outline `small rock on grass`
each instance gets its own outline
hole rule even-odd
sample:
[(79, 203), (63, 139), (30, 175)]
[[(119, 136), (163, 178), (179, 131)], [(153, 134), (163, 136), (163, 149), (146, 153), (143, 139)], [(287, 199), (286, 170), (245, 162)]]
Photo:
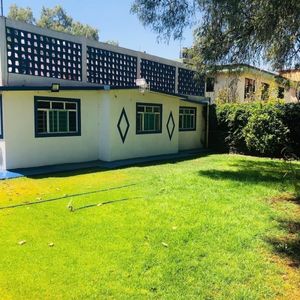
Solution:
[(162, 245), (167, 248), (170, 246), (166, 243), (164, 242), (163, 242), (162, 241)]
[(26, 240), (21, 240), (23, 241), (19, 241), (18, 244), (21, 245), (22, 245), (26, 244)]
[(49, 243), (48, 246), (50, 247), (54, 247), (54, 243)]

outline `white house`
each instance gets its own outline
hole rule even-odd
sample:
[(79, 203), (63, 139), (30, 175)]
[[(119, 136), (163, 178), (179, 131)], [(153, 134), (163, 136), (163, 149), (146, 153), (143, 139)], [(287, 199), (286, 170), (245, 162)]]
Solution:
[[(207, 115), (208, 101), (205, 97), (205, 81), (198, 83), (194, 82), (194, 72), (178, 62), (115, 46), (88, 40), (82, 37), (69, 35), (6, 19), (0, 18), (0, 152), (0, 166), (2, 170), (98, 160), (108, 161), (175, 153), (185, 150), (202, 148), (206, 146), (207, 130)], [(140, 90), (134, 81), (144, 77), (151, 89)]]

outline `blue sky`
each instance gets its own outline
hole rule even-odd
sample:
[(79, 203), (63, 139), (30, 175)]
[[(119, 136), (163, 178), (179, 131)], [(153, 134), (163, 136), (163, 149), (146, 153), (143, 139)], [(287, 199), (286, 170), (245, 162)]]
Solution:
[(192, 29), (187, 29), (184, 35), (184, 39), (180, 44), (180, 41), (171, 41), (167, 44), (163, 42), (158, 43), (156, 34), (151, 32), (150, 28), (144, 28), (139, 21), (136, 16), (130, 13), (130, 8), (133, 0), (89, 0), (85, 1), (79, 0), (65, 0), (61, 1), (51, 0), (18, 0), (12, 1), (8, 0), (4, 0), (4, 14), (6, 15), (11, 4), (16, 4), (22, 7), (32, 7), (35, 17), (39, 16), (42, 6), (51, 7), (61, 4), (66, 9), (67, 13), (77, 20), (90, 25), (99, 29), (100, 33), (100, 40), (103, 41), (111, 40), (118, 41), (120, 46), (141, 51), (146, 51), (147, 53), (171, 59), (175, 59), (179, 58), (180, 46), (190, 46), (192, 43)]

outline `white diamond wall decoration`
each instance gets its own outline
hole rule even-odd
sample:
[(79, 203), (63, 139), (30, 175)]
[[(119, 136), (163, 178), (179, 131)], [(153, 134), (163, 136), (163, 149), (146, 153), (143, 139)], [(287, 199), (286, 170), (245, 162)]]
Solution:
[(124, 145), (130, 126), (125, 109), (126, 108), (123, 108), (119, 119), (117, 127), (122, 141)]
[(167, 129), (170, 140), (171, 142), (174, 132), (175, 128), (175, 124), (172, 112), (171, 110), (168, 120), (166, 128), (167, 126)]

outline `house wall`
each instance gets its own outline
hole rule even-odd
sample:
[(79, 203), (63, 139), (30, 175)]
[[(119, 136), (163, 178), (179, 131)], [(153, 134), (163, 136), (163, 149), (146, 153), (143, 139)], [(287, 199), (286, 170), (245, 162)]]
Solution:
[[(4, 134), (5, 141), (0, 142), (0, 150), (3, 155), (3, 168), (9, 169), (33, 167), (58, 164), (80, 162), (98, 160), (111, 161), (139, 157), (176, 153), (181, 150), (200, 148), (205, 137), (201, 105), (184, 102), (178, 97), (152, 92), (141, 93), (137, 90), (118, 90), (102, 91), (61, 91), (57, 93), (42, 91), (9, 91), (3, 92)], [(81, 100), (81, 136), (53, 137), (35, 137), (34, 96), (40, 96), (66, 98), (75, 98)], [(136, 102), (162, 104), (162, 132), (155, 134), (136, 134)], [(197, 107), (197, 130), (193, 132), (178, 132), (179, 118), (179, 105)], [(126, 112), (130, 128), (123, 144), (117, 127), (123, 108)], [(175, 126), (173, 136), (170, 140), (167, 129), (167, 122), (172, 111)]]
[(6, 151), (5, 142), (2, 140), (0, 140), (0, 170), (5, 170), (6, 168)]
[(179, 106), (192, 107), (196, 107), (197, 111), (196, 122), (196, 130), (192, 131), (179, 131), (179, 151), (180, 151), (203, 148), (205, 144), (205, 135), (206, 137), (205, 128), (205, 119), (203, 115), (203, 110), (207, 108), (203, 105), (181, 101)]
[(279, 72), (281, 76), (282, 76), (290, 80), (297, 81), (295, 82), (300, 82), (300, 70), (284, 70)]
[[(90, 161), (98, 159), (98, 143), (99, 139), (98, 128), (98, 117), (100, 93), (95, 91), (91, 92), (78, 91), (74, 92), (63, 91), (55, 94), (47, 92), (37, 92), (27, 91), (13, 92), (3, 92), (4, 119), (5, 117), (4, 129), (6, 148), (6, 169), (33, 167), (38, 166), (75, 162)], [(34, 112), (34, 96), (81, 98), (81, 136), (65, 137), (49, 137), (35, 138)]]
[[(280, 85), (274, 81), (274, 77), (263, 72), (254, 72), (246, 71), (248, 72), (243, 72), (239, 74), (230, 73), (228, 72), (220, 73), (215, 76), (215, 83), (214, 92), (206, 92), (206, 96), (211, 98), (212, 103), (215, 103), (216, 99), (221, 91), (225, 88), (229, 87), (233, 81), (236, 81), (236, 95), (239, 102), (245, 102), (244, 96), (245, 86), (245, 78), (254, 79), (256, 82), (256, 90), (258, 93), (258, 98), (260, 99), (261, 84), (266, 83), (270, 85), (270, 89), (275, 88), (277, 94), (277, 89)], [(285, 89), (284, 98), (286, 102), (297, 102), (296, 94), (296, 90), (292, 87), (286, 91)]]
[[(110, 117), (110, 129), (103, 139), (111, 141), (108, 143), (110, 147), (109, 151), (102, 151), (100, 145), (100, 159), (110, 161), (132, 158), (137, 157), (142, 157), (174, 153), (178, 153), (178, 129), (179, 107), (179, 99), (180, 98), (156, 93), (147, 93), (143, 94), (138, 91), (115, 90), (109, 92), (110, 99), (109, 103)], [(146, 134), (136, 134), (136, 102), (147, 103), (162, 104), (162, 133)], [(117, 125), (123, 109), (124, 108), (127, 115), (130, 126), (125, 142), (123, 143), (118, 130)], [(175, 127), (172, 139), (169, 138), (166, 126), (170, 113), (172, 112), (174, 119)]]

